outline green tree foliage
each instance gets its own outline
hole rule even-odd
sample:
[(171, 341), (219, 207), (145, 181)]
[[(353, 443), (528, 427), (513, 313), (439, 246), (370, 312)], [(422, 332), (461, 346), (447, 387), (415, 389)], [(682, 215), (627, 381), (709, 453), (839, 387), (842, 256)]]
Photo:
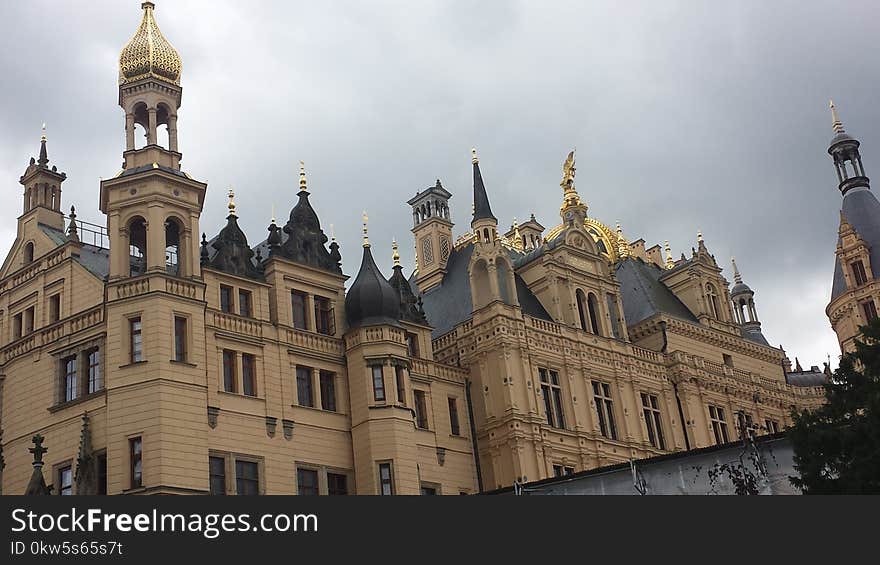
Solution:
[(790, 477), (791, 483), (807, 494), (839, 494), (880, 493), (880, 319), (875, 319), (868, 325), (861, 328), (861, 336), (856, 342), (856, 350), (843, 356), (839, 366), (825, 386), (827, 403), (817, 410), (803, 412), (794, 416), (794, 426), (787, 431), (794, 448), (794, 461), (799, 477)]

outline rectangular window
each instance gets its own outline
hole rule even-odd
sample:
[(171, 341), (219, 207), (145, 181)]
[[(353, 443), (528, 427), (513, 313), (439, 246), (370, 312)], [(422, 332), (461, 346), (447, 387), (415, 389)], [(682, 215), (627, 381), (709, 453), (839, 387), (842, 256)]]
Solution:
[(709, 405), (710, 422), (712, 426), (715, 442), (718, 446), (728, 442), (729, 440), (724, 410), (722, 407), (711, 405)]
[(336, 399), (335, 384), (336, 376), (334, 373), (326, 371), (320, 371), (319, 376), (320, 381), (321, 403), (321, 409), (336, 412)]
[(867, 275), (863, 263), (860, 259), (850, 264), (851, 266), (856, 286), (864, 285), (867, 281)]
[(576, 472), (575, 471), (574, 467), (569, 467), (567, 466), (563, 468), (564, 475), (569, 476), (567, 475), (572, 475)]
[(407, 404), (406, 398), (405, 379), (404, 367), (397, 366), (395, 369), (396, 386), (397, 394), (397, 400), (399, 404), (406, 406)]
[(383, 367), (380, 365), (374, 365), (372, 368), (372, 381), (375, 401), (385, 401), (385, 392), (383, 371)]
[(224, 457), (212, 456), (209, 459), (209, 472), (210, 494), (213, 495), (226, 495), (226, 471), (225, 467), (226, 461)]
[(130, 362), (134, 363), (143, 362), (143, 357), (142, 325), (140, 316), (138, 317), (129, 319), (130, 345)]
[(238, 295), (239, 301), (239, 314), (243, 317), (252, 317), (251, 292), (246, 290), (239, 289)]
[(35, 309), (33, 306), (28, 308), (24, 312), (24, 324), (23, 333), (27, 335), (33, 332), (34, 328), (35, 313)]
[(314, 407), (314, 398), (312, 380), (312, 369), (305, 367), (297, 367), (296, 372), (297, 394), (298, 402), (299, 406)]
[(244, 395), (251, 396), (256, 396), (256, 363), (254, 355), (243, 353), (241, 357), (242, 359), (242, 391)]
[(57, 480), (59, 485), (58, 490), (58, 495), (72, 495), (73, 477), (73, 471), (71, 466), (67, 465), (58, 469), (58, 473)]
[(318, 471), (310, 469), (297, 468), (298, 495), (319, 495), (318, 475)]
[(553, 473), (554, 477), (562, 477), (563, 475), (563, 466), (561, 465), (555, 465), (554, 463), (553, 468)]
[(223, 350), (223, 369), (224, 391), (232, 393), (237, 393), (236, 380), (236, 352), (229, 350)]
[(97, 455), (96, 463), (97, 487), (97, 495), (107, 495), (107, 457), (106, 452), (102, 452)]
[(457, 398), (448, 397), (448, 402), (449, 416), (450, 420), (451, 434), (455, 436), (460, 436), (460, 426), (458, 414), (457, 403)]
[(315, 295), (314, 302), (316, 328), (316, 332), (327, 335), (333, 335), (335, 331), (333, 320), (332, 310), (330, 300)]
[(238, 495), (259, 495), (259, 476), (258, 463), (251, 461), (235, 460), (236, 478), (236, 491)]
[(574, 475), (575, 471), (574, 467), (567, 466), (555, 464), (553, 466), (553, 471), (554, 477), (560, 477)]
[(542, 368), (539, 368), (539, 375), (541, 383), (541, 391), (544, 402), (546, 416), (548, 424), (553, 427), (560, 428), (565, 428), (565, 424), (558, 373), (555, 371)]
[(765, 424), (766, 430), (768, 434), (777, 434), (780, 430), (780, 426), (778, 421), (770, 419), (766, 419)]
[(328, 495), (348, 495), (347, 482), (347, 475), (343, 474), (327, 472)]
[(130, 488), (138, 488), (142, 486), (143, 482), (142, 471), (142, 438), (140, 437), (129, 438), (130, 472)]
[(419, 358), (418, 336), (413, 333), (407, 333), (406, 337), (408, 350), (408, 355), (412, 358)]
[(437, 488), (434, 486), (424, 485), (424, 484), (420, 486), (420, 495), (424, 495), (431, 496), (437, 495)]
[(650, 444), (654, 447), (662, 450), (666, 449), (661, 423), (661, 413), (657, 396), (645, 393), (641, 393), (641, 399), (644, 417)]
[(866, 322), (870, 322), (878, 316), (876, 307), (874, 302), (872, 299), (862, 303), (862, 306)]
[(392, 467), (390, 462), (378, 464), (379, 480), (379, 495), (393, 495), (394, 491), (392, 471)]
[(428, 429), (428, 423), (426, 399), (425, 391), (417, 390), (413, 390), (414, 398), (414, 405), (416, 420), (416, 426), (421, 429)]
[(291, 291), (292, 315), (293, 327), (298, 329), (307, 330), (307, 325), (306, 294), (296, 291)]
[(617, 440), (617, 433), (613, 410), (613, 405), (610, 385), (602, 382), (592, 381), (592, 385), (600, 431), (602, 435), (608, 438)]
[(19, 313), (14, 316), (13, 321), (13, 337), (17, 339), (22, 337), (23, 321), (23, 314)]
[(221, 311), (228, 313), (233, 313), (233, 296), (234, 288), (224, 285), (220, 285), (220, 305)]
[(733, 368), (734, 364), (732, 356), (728, 354), (722, 354), (723, 363), (727, 366)]
[(174, 318), (174, 335), (175, 361), (180, 362), (187, 362), (187, 321), (186, 317), (176, 316)]
[(77, 385), (77, 357), (74, 355), (69, 357), (62, 359), (61, 363), (62, 377), (62, 397), (64, 402), (69, 402), (75, 400), (78, 394)]
[(52, 323), (56, 322), (60, 320), (61, 296), (60, 294), (55, 294), (49, 298), (49, 322)]
[(102, 389), (103, 385), (100, 364), (100, 356), (98, 348), (94, 348), (86, 353), (87, 367), (87, 378), (88, 392), (89, 394), (94, 393)]

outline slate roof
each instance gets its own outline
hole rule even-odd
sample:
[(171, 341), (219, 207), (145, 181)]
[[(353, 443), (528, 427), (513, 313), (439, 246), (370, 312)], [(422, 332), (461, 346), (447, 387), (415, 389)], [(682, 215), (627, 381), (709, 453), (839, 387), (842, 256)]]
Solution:
[[(865, 187), (858, 187), (848, 190), (843, 197), (842, 206), (842, 213), (846, 220), (866, 243), (869, 248), (871, 265), (880, 265), (880, 204), (871, 190)], [(840, 261), (835, 257), (835, 264), (831, 299), (834, 299), (846, 292), (846, 285)]]
[[(431, 335), (435, 338), (446, 333), (459, 324), (471, 318), (473, 308), (468, 267), (473, 251), (473, 244), (460, 249), (452, 250), (447, 263), (447, 272), (440, 284), (422, 295), (423, 306), (428, 322), (434, 329)], [(520, 277), (515, 274), (515, 284), (520, 305), (524, 314), (543, 320), (552, 321), (551, 317)], [(418, 289), (414, 281), (414, 277), (410, 277), (410, 283), (414, 293), (418, 293)], [(516, 252), (510, 251), (512, 259), (520, 254)]]
[[(105, 249), (89, 244), (82, 244), (78, 257), (74, 256), (74, 259), (90, 272), (102, 280), (107, 277), (109, 273), (109, 250)], [(40, 223), (39, 227), (56, 245), (61, 246), (67, 242), (67, 238), (64, 232)]]
[(651, 263), (646, 263), (638, 258), (627, 258), (616, 264), (616, 273), (621, 289), (621, 298), (624, 310), (624, 314), (627, 325), (631, 326), (659, 313), (663, 313), (695, 323), (699, 323), (697, 319), (691, 312), (659, 279), (666, 271)]
[(827, 377), (824, 372), (815, 369), (809, 371), (791, 372), (785, 374), (786, 382), (792, 386), (805, 387), (823, 386), (827, 381)]
[(744, 338), (755, 343), (766, 346), (771, 347), (771, 346), (764, 336), (759, 328), (748, 330), (743, 329), (742, 334)]

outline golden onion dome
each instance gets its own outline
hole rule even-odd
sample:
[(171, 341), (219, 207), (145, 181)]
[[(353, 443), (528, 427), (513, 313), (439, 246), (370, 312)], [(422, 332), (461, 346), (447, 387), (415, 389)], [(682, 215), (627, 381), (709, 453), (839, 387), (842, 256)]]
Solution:
[(182, 66), (182, 62), (178, 53), (162, 34), (155, 21), (153, 14), (155, 6), (152, 2), (147, 1), (142, 4), (143, 16), (141, 23), (138, 29), (121, 52), (119, 63), (119, 81), (120, 85), (151, 77), (179, 85)]

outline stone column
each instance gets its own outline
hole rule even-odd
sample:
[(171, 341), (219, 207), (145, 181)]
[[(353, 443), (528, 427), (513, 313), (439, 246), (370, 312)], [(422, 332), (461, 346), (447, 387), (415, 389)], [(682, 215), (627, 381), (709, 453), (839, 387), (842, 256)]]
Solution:
[(153, 145), (157, 143), (157, 108), (148, 108), (148, 123), (147, 142), (149, 145)]
[(135, 128), (135, 119), (134, 114), (128, 113), (126, 115), (126, 150), (130, 151), (135, 149), (135, 140), (134, 136)]

